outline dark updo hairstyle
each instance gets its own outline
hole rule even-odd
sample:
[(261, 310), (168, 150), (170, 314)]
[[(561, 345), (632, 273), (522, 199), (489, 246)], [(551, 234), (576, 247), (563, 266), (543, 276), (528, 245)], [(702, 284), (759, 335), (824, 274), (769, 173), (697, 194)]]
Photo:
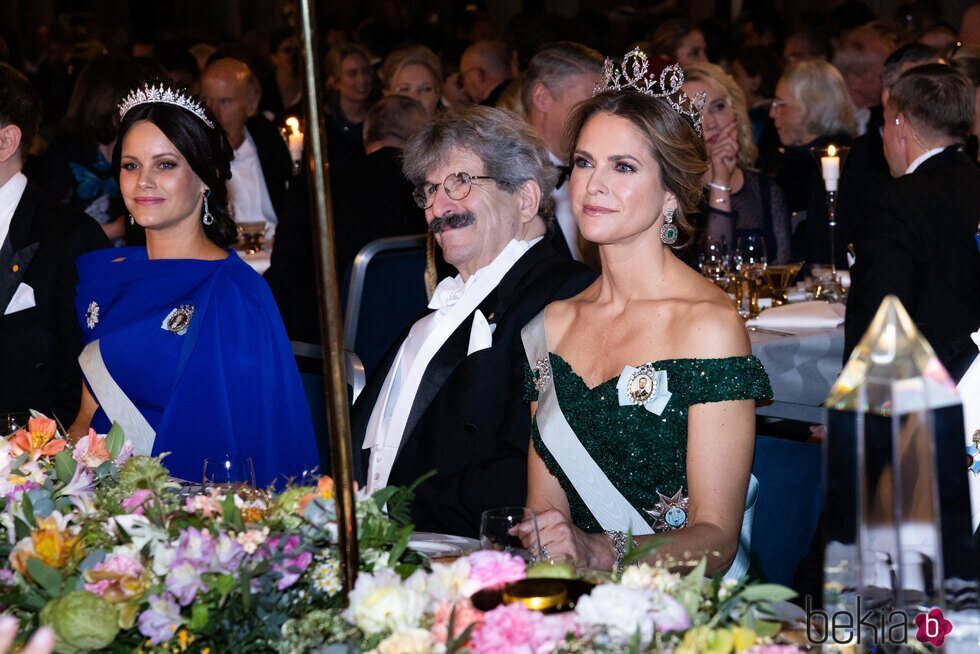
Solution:
[(687, 216), (697, 212), (702, 199), (702, 177), (708, 168), (706, 149), (703, 140), (689, 121), (675, 110), (666, 100), (649, 96), (636, 91), (606, 91), (577, 105), (567, 123), (563, 138), (563, 149), (573, 153), (581, 131), (586, 123), (597, 114), (606, 113), (626, 119), (646, 137), (652, 155), (658, 165), (661, 185), (676, 197), (678, 208), (673, 219), (679, 232), (677, 241), (670, 247), (681, 251), (694, 241), (696, 228)]
[[(231, 177), (231, 161), (233, 152), (215, 117), (205, 108), (206, 115), (215, 127), (210, 127), (191, 111), (178, 106), (160, 102), (140, 104), (129, 110), (121, 122), (117, 139), (112, 154), (112, 164), (118, 181), (120, 168), (122, 144), (127, 133), (138, 122), (149, 121), (161, 130), (186, 160), (191, 168), (210, 190), (208, 198), (209, 209), (214, 218), (212, 225), (203, 225), (204, 233), (210, 241), (223, 248), (232, 245), (238, 238), (237, 228), (230, 215), (226, 183)], [(198, 102), (197, 96), (187, 96)]]

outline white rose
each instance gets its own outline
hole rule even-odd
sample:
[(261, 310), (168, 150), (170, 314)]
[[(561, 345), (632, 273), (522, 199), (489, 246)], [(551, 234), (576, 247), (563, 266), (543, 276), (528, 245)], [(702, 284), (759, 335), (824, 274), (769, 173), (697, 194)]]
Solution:
[(451, 602), (469, 597), (482, 587), (479, 581), (470, 579), (470, 563), (465, 557), (455, 560), (452, 564), (432, 563), (432, 572), (429, 578), (429, 593), (433, 601), (433, 607), (443, 602)]
[(403, 584), (398, 574), (388, 569), (383, 569), (371, 574), (363, 574), (358, 577), (354, 590), (349, 597), (349, 607), (345, 613), (345, 617), (369, 634), (390, 630), (396, 633), (418, 627), (425, 610), (427, 601), (424, 592), (424, 573), (421, 577), (422, 591), (418, 590), (419, 580), (419, 572)]
[(391, 635), (381, 642), (370, 654), (430, 654), (432, 650), (432, 643), (430, 631), (423, 629), (412, 629)]
[(651, 566), (644, 563), (638, 566), (628, 566), (621, 576), (620, 583), (625, 587), (638, 590), (654, 590), (668, 593), (675, 589), (680, 582), (680, 577), (659, 566)]
[(587, 631), (597, 631), (606, 633), (616, 644), (627, 645), (639, 630), (642, 650), (652, 641), (655, 628), (655, 623), (651, 615), (652, 607), (651, 592), (644, 590), (631, 589), (617, 584), (605, 584), (597, 587), (587, 596), (581, 598), (575, 608), (577, 622)]

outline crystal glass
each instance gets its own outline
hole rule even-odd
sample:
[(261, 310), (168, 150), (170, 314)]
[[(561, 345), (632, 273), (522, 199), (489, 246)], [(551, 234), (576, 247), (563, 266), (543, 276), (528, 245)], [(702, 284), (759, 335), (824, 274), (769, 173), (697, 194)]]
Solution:
[(240, 239), (240, 247), (244, 250), (246, 254), (254, 254), (262, 250), (264, 239), (269, 224), (264, 221), (253, 221), (251, 222), (241, 222), (237, 223), (237, 227)]
[(716, 280), (728, 276), (730, 272), (730, 260), (728, 246), (726, 239), (722, 238), (708, 238), (705, 243), (699, 256), (699, 266), (702, 274), (710, 279)]
[(756, 318), (759, 314), (759, 288), (763, 282), (763, 275), (767, 267), (767, 257), (765, 240), (760, 236), (754, 235), (740, 236), (736, 241), (735, 266), (741, 277), (747, 281), (749, 289), (749, 318)]
[[(535, 513), (531, 510), (524, 507), (503, 507), (484, 511), (481, 516), (480, 535), (481, 548), (508, 552), (532, 561), (542, 558), (538, 528)], [(518, 524), (528, 521), (534, 526), (527, 549), (515, 532), (515, 528)]]
[(237, 486), (255, 486), (255, 475), (252, 457), (227, 454), (221, 457), (205, 459), (203, 465), (203, 483), (206, 485), (232, 487)]

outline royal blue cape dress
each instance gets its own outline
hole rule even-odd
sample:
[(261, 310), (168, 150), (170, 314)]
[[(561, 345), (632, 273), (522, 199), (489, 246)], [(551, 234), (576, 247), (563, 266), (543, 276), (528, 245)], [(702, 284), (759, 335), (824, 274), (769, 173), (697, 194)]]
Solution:
[[(146, 248), (121, 248), (92, 252), (79, 257), (76, 306), (86, 348), (80, 358), (87, 383), (100, 405), (91, 425), (99, 433), (106, 433), (117, 417), (119, 401), (139, 413), (151, 429), (152, 455), (170, 451), (164, 462), (174, 477), (196, 482), (202, 479), (204, 459), (222, 459), (227, 455), (252, 458), (258, 487), (300, 475), (318, 465), (317, 450), (308, 405), (282, 320), (266, 282), (233, 252), (220, 261), (184, 259), (148, 260)], [(115, 385), (102, 402), (92, 380), (107, 378)], [(101, 356), (98, 369), (86, 368), (84, 358), (94, 347)]]

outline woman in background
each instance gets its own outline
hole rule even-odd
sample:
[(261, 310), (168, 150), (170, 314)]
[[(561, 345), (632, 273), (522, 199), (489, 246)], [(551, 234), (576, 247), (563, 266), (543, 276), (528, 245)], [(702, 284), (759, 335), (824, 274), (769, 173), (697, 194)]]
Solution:
[(327, 88), (330, 96), (326, 126), (328, 141), (328, 158), (332, 167), (345, 167), (365, 156), (362, 134), (363, 122), (371, 105), (375, 84), (369, 53), (361, 46), (351, 43), (342, 43), (331, 48), (326, 57)]
[(441, 63), (436, 54), (424, 46), (415, 45), (402, 48), (389, 54), (382, 68), (382, 76), (386, 95), (398, 94), (410, 97), (420, 102), (431, 116), (438, 108), (442, 94), (443, 76)]

